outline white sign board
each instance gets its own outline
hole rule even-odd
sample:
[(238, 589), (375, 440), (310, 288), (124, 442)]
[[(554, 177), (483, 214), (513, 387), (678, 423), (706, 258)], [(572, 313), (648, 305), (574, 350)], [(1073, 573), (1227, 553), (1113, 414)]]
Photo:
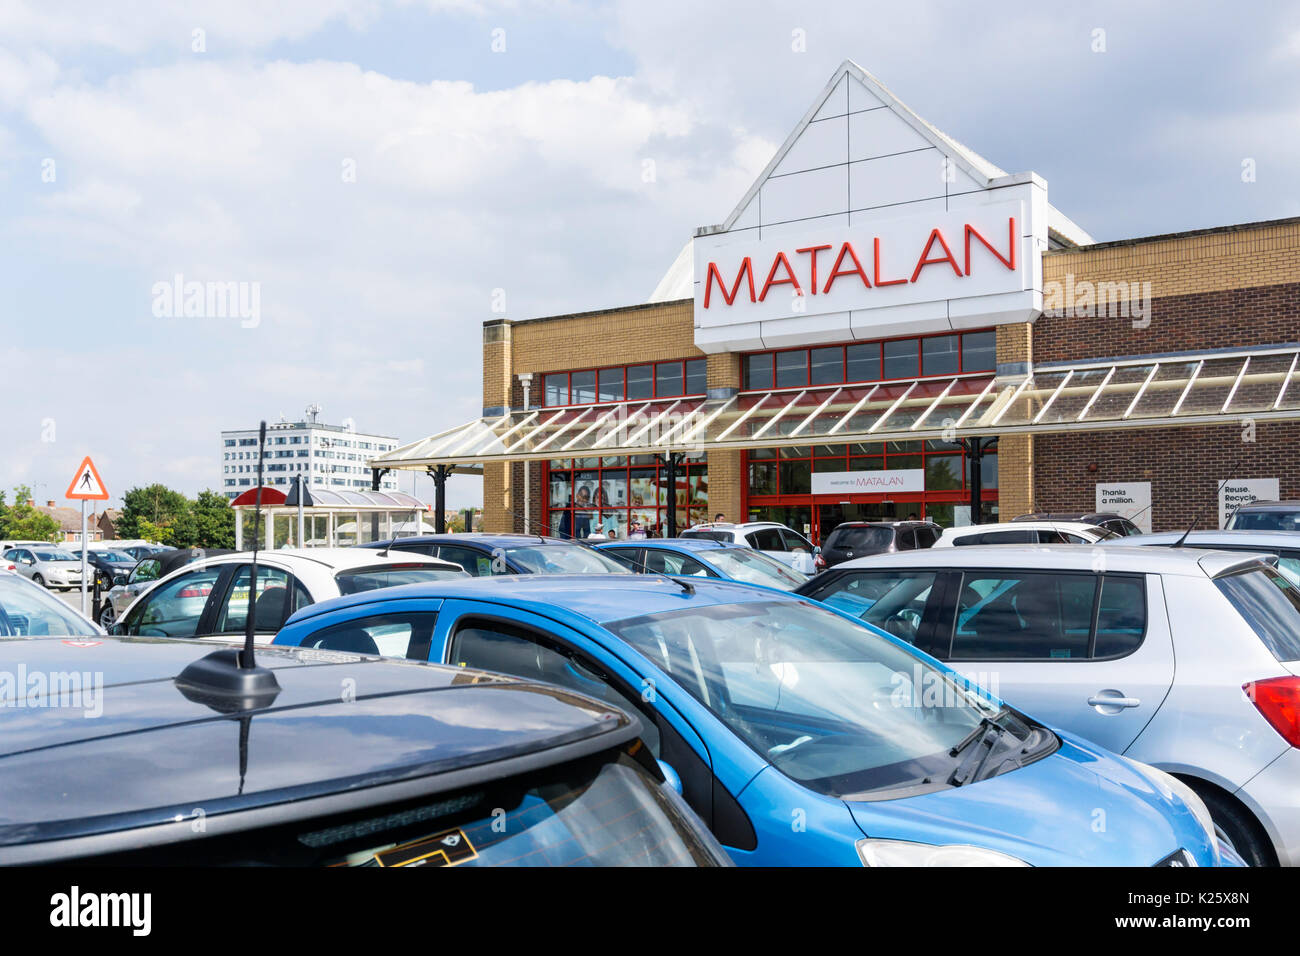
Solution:
[(812, 494), (869, 494), (919, 492), (924, 491), (925, 469), (886, 470), (837, 472), (813, 472), (812, 477)]
[(1260, 500), (1277, 500), (1280, 496), (1280, 488), (1279, 479), (1273, 478), (1229, 480), (1216, 482), (1216, 486), (1222, 485), (1219, 491), (1219, 529), (1224, 528), (1228, 519), (1236, 508)]
[(1095, 507), (1097, 512), (1118, 514), (1133, 521), (1143, 533), (1150, 533), (1152, 529), (1152, 511), (1151, 482), (1121, 482), (1097, 483)]

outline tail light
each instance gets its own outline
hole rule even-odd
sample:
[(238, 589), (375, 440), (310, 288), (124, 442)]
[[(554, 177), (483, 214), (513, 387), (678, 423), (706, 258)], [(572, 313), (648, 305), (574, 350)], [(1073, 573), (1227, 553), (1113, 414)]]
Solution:
[(187, 587), (178, 592), (178, 597), (183, 598), (190, 598), (205, 597), (209, 595), (211, 591), (211, 585), (202, 585), (195, 587)]
[(1242, 687), (1249, 698), (1274, 729), (1293, 747), (1300, 748), (1300, 677), (1286, 676), (1247, 683)]
[(814, 568), (819, 571), (826, 569), (827, 563), (821, 553), (814, 556)]

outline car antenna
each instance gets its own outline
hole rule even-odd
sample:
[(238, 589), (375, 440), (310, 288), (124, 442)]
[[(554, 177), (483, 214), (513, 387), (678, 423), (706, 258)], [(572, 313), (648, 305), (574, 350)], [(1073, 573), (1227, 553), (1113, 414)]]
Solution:
[[(1204, 511), (1203, 507), (1193, 518), (1191, 523), (1183, 534), (1171, 547), (1178, 548), (1182, 547), (1192, 531), (1201, 518)], [(1234, 462), (1229, 472), (1229, 477), (1224, 479), (1219, 485), (1215, 494), (1216, 499), (1231, 478), (1231, 474), (1235, 474), (1238, 466), (1245, 451), (1243, 451)]]
[[(688, 581), (671, 576), (664, 572), (646, 572), (653, 573), (670, 581), (682, 589), (685, 594), (693, 596), (696, 592), (695, 586)], [(599, 549), (596, 548), (587, 541), (569, 534), (566, 539), (582, 546), (593, 552), (599, 553)], [(525, 527), (536, 523), (530, 518), (525, 518), (509, 509), (505, 509), (506, 513), (513, 518), (518, 518), (525, 522)], [(539, 534), (539, 539), (544, 540), (544, 536)]]
[(228, 713), (268, 706), (279, 692), (280, 687), (272, 670), (256, 665), (254, 650), (254, 642), (258, 546), (260, 535), (260, 516), (266, 424), (264, 420), (260, 423), (258, 446), (258, 484), (256, 492), (252, 558), (243, 649), (225, 648), (213, 652), (187, 666), (175, 680), (187, 697), (193, 696), (202, 699), (221, 712)]

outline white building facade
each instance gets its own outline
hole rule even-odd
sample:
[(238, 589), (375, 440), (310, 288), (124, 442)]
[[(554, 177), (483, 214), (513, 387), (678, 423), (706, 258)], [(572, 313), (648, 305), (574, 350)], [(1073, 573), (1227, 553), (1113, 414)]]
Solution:
[[(264, 487), (281, 486), (285, 491), (298, 473), (307, 476), (313, 488), (368, 491), (371, 487), (371, 473), (365, 462), (396, 447), (399, 443), (395, 437), (357, 432), (351, 425), (331, 425), (314, 420), (314, 412), (305, 421), (268, 423), (263, 474)], [(229, 500), (257, 485), (258, 457), (258, 427), (248, 429), (224, 430), (221, 434), (222, 491)], [(386, 475), (380, 481), (379, 491), (397, 491), (395, 476)]]

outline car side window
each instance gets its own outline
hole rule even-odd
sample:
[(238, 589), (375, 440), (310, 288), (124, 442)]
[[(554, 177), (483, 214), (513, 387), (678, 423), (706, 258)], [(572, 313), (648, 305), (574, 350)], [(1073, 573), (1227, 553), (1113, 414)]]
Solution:
[(896, 546), (898, 551), (913, 550), (917, 547), (916, 543), (915, 530), (906, 527), (898, 532), (896, 538)]
[[(286, 619), (297, 607), (300, 596), (296, 592), (302, 588), (291, 575), (281, 569), (259, 565), (257, 572), (257, 587), (254, 630), (258, 632), (278, 631)], [(241, 565), (238, 570), (222, 604), (212, 633), (245, 633), (249, 602), (250, 565)]]
[[(610, 677), (596, 664), (575, 651), (526, 628), (489, 620), (469, 619), (458, 624), (449, 645), (447, 661), (455, 665), (498, 672), (525, 679), (555, 684), (604, 701), (626, 710), (637, 712), (641, 706), (631, 694), (615, 687)], [(646, 743), (657, 759), (660, 752), (659, 736), (652, 717), (643, 722)]]
[(643, 563), (645, 570), (652, 573), (662, 573), (671, 575), (708, 576), (708, 571), (701, 563), (688, 556), (655, 548), (649, 548), (644, 551)]
[(796, 533), (787, 529), (778, 529), (784, 543), (784, 550), (791, 551), (801, 548), (811, 551), (811, 544), (806, 540)]
[(1100, 658), (1119, 657), (1134, 652), (1142, 643), (1147, 627), (1147, 604), (1144, 578), (1136, 575), (1107, 575), (1103, 577), (1099, 603), (1093, 657)]
[(319, 649), (427, 661), (429, 656), (432, 635), (437, 617), (436, 612), (423, 612), (412, 611), (381, 614), (352, 620), (320, 629), (306, 636), (299, 646)]
[(635, 571), (640, 571), (644, 570), (641, 562), (638, 557), (641, 549), (635, 548), (607, 548), (601, 550), (605, 553), (624, 563), (630, 568)]
[(954, 659), (1014, 659), (1018, 660), (1083, 659), (1088, 657), (1098, 577), (1090, 574), (1002, 571), (964, 573), (958, 596), (956, 617), (950, 657)]
[(131, 572), (128, 583), (146, 582), (158, 579), (161, 564), (157, 559), (144, 559)]
[(783, 552), (787, 550), (778, 529), (772, 528), (765, 528), (750, 532), (747, 536), (750, 546), (758, 550)]
[(914, 570), (890, 569), (877, 571), (855, 571), (839, 575), (826, 583), (821, 589), (809, 596), (841, 611), (857, 617), (917, 646), (925, 615), (939, 572)]
[(437, 549), (437, 557), (456, 564), (460, 566), (472, 576), (485, 576), (491, 574), (491, 557), (487, 554), (474, 549), (461, 546), (441, 545)]
[(191, 571), (161, 585), (143, 598), (124, 623), (124, 633), (129, 635), (179, 637), (192, 637), (197, 634), (199, 623), (224, 566), (217, 565)]

